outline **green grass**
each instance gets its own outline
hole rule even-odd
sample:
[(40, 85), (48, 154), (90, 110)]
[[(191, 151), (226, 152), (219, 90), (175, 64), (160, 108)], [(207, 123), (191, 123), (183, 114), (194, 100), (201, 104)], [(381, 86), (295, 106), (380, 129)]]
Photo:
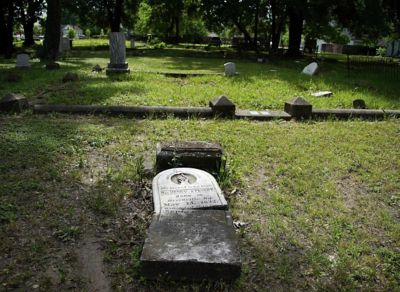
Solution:
[[(96, 242), (94, 258), (103, 258), (113, 291), (176, 291), (379, 290), (396, 291), (400, 284), (400, 226), (399, 222), (400, 198), (400, 122), (390, 119), (378, 122), (357, 121), (253, 122), (244, 120), (158, 119), (136, 120), (106, 117), (53, 115), (39, 116), (26, 112), (21, 115), (0, 115), (0, 286), (0, 290), (31, 290), (38, 285), (40, 290), (89, 290), (82, 266), (82, 245), (88, 250), (87, 242)], [(317, 108), (351, 107), (352, 99), (364, 98), (370, 108), (399, 108), (399, 82), (382, 74), (362, 72), (347, 77), (345, 63), (328, 61), (321, 63), (321, 75), (311, 78), (298, 74), (308, 60), (273, 60), (267, 65), (241, 59), (234, 60), (241, 74), (233, 78), (211, 75), (181, 79), (168, 78), (154, 72), (220, 73), (227, 59), (183, 57), (187, 54), (208, 55), (201, 49), (131, 50), (128, 61), (133, 71), (129, 76), (113, 79), (90, 71), (97, 62), (105, 67), (108, 61), (106, 52), (78, 51), (60, 61), (61, 71), (46, 71), (38, 60), (33, 60), (33, 69), (16, 71), (13, 61), (0, 60), (0, 97), (8, 92), (21, 93), (34, 103), (206, 106), (213, 97), (222, 94), (228, 95), (241, 109), (282, 109), (284, 102), (296, 95), (303, 95)], [(234, 218), (247, 224), (237, 230), (243, 262), (243, 276), (232, 284), (207, 282), (197, 283), (181, 283), (167, 280), (147, 281), (141, 277), (139, 257), (152, 211), (151, 176), (147, 177), (142, 164), (155, 161), (155, 149), (157, 142), (169, 140), (202, 140), (219, 142), (224, 147), (229, 170), (221, 181)], [(68, 71), (78, 72), (80, 79), (77, 83), (61, 84), (61, 77)], [(331, 89), (335, 96), (328, 98), (311, 98), (310, 91)], [(4, 80), (10, 72), (22, 74), (22, 81), (15, 83)]]
[[(63, 289), (84, 287), (75, 253), (78, 244), (91, 229), (101, 230), (98, 241), (105, 243), (107, 267), (114, 289), (125, 290), (219, 290), (230, 289), (234, 291), (269, 290), (397, 290), (400, 283), (399, 265), (400, 225), (398, 221), (399, 212), (400, 166), (400, 123), (396, 120), (373, 122), (351, 121), (346, 122), (330, 121), (313, 123), (272, 122), (264, 123), (245, 121), (215, 120), (205, 121), (196, 119), (136, 120), (99, 117), (37, 116), (26, 114), (22, 116), (0, 116), (0, 203), (2, 212), (0, 230), (2, 239), (0, 249), (4, 256), (0, 268), (0, 283), (7, 289), (28, 289), (37, 283), (42, 289), (54, 288), (54, 278), (48, 276), (48, 267), (54, 267), (63, 280), (55, 285)], [(233, 284), (209, 283), (193, 284), (177, 283), (166, 280), (146, 281), (141, 278), (138, 259), (151, 211), (151, 199), (140, 190), (145, 180), (140, 166), (144, 158), (154, 161), (156, 142), (181, 139), (214, 141), (221, 143), (225, 149), (232, 182), (225, 190), (234, 219), (249, 224), (238, 230), (243, 263), (243, 276)]]
[[(227, 95), (241, 109), (269, 109), (282, 110), (284, 102), (296, 96), (302, 96), (312, 103), (315, 108), (352, 108), (352, 100), (361, 98), (365, 100), (369, 108), (399, 109), (400, 105), (398, 94), (400, 87), (398, 80), (379, 71), (373, 72), (362, 70), (353, 71), (349, 77), (344, 62), (321, 61), (321, 74), (312, 78), (300, 74), (303, 67), (310, 61), (304, 60), (273, 60), (267, 65), (241, 59), (205, 58), (183, 57), (191, 52), (198, 54), (202, 51), (179, 49), (142, 50), (128, 52), (128, 62), (133, 72), (128, 76), (116, 79), (91, 72), (91, 68), (97, 63), (106, 68), (108, 61), (107, 52), (83, 51), (74, 52), (60, 61), (62, 69), (56, 72), (48, 72), (43, 69), (44, 64), (34, 59), (32, 69), (18, 72), (22, 77), (22, 82), (11, 83), (0, 77), (0, 95), (12, 92), (23, 94), (35, 103), (66, 104), (146, 105), (185, 106), (207, 106), (209, 101), (219, 95)], [(223, 74), (223, 64), (228, 61), (235, 61), (240, 75), (229, 79), (221, 75), (210, 75), (179, 79), (165, 77), (155, 72), (177, 72)], [(60, 88), (62, 76), (69, 70), (79, 74), (80, 82), (67, 84)], [(0, 72), (3, 77), (13, 70), (14, 61), (0, 60)], [(334, 92), (334, 96), (327, 98), (312, 97), (311, 93), (318, 90), (330, 90)], [(50, 91), (43, 94), (44, 90)]]

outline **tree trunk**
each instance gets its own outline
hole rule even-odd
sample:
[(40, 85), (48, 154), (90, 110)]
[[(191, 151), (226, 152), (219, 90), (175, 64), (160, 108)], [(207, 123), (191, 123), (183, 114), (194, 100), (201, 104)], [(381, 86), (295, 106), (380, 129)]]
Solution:
[(12, 57), (13, 47), (13, 35), (14, 15), (14, 6), (13, 1), (9, 0), (8, 2), (7, 0), (7, 16), (5, 30), (5, 50), (4, 54), (7, 59), (11, 58)]
[(180, 35), (180, 21), (179, 17), (175, 17), (175, 23), (176, 41), (177, 45), (179, 43)]
[(258, 31), (259, 17), (259, 13), (260, 1), (261, 0), (257, 1), (255, 15), (254, 33), (254, 46), (257, 50), (258, 48), (258, 42), (257, 44), (258, 38)]
[(235, 21), (233, 21), (236, 26), (238, 29), (244, 36), (246, 43), (250, 44), (252, 43), (252, 39), (250, 35), (244, 26), (239, 22), (234, 20)]
[(112, 18), (111, 27), (111, 31), (114, 32), (119, 32), (120, 30), (121, 21), (123, 10), (123, 0), (116, 0), (114, 13)]
[(279, 47), (281, 36), (282, 31), (285, 23), (286, 15), (286, 8), (284, 7), (279, 6), (277, 0), (271, 0), (271, 12), (272, 16), (271, 33), (272, 49), (271, 47), (272, 52), (277, 52)]
[(46, 30), (44, 42), (44, 58), (51, 61), (55, 61), (57, 57), (59, 48), (60, 41), (61, 23), (61, 9), (60, 0), (47, 0), (47, 13)]
[(295, 57), (300, 55), (300, 51), (301, 39), (303, 28), (303, 24), (304, 16), (302, 11), (293, 7), (292, 6), (289, 10), (289, 46), (287, 54), (289, 56)]
[(278, 50), (279, 44), (279, 36), (277, 33), (277, 26), (276, 22), (277, 14), (276, 4), (276, 0), (271, 0), (271, 10), (272, 18), (271, 29), (272, 51), (275, 52)]
[(317, 40), (309, 35), (308, 34), (305, 38), (304, 51), (310, 53), (314, 53), (316, 48)]
[(0, 6), (0, 53), (1, 55), (5, 54), (6, 48), (6, 27), (5, 18), (6, 20), (5, 13), (5, 7), (3, 3), (1, 3)]
[(34, 45), (34, 39), (33, 35), (34, 27), (34, 21), (28, 20), (25, 25), (23, 25), (24, 32), (25, 38), (24, 42), (24, 46), (30, 46)]

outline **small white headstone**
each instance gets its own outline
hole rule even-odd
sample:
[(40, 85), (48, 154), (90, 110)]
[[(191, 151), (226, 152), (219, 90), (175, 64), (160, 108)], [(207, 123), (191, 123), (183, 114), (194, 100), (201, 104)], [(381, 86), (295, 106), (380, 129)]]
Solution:
[(236, 66), (235, 63), (231, 62), (229, 62), (224, 64), (225, 72), (225, 76), (233, 76), (237, 74), (236, 70)]
[(191, 168), (172, 168), (159, 173), (153, 180), (153, 197), (155, 213), (159, 213), (162, 211), (167, 211), (189, 209), (208, 209), (212, 208), (217, 209), (227, 209), (227, 203), (218, 184), (212, 175), (202, 170)]
[(316, 74), (317, 74), (318, 70), (318, 66), (319, 67), (317, 63), (315, 62), (308, 64), (303, 70), (302, 73), (307, 75), (312, 76)]
[(29, 61), (29, 55), (25, 54), (18, 54), (16, 60), (16, 68), (30, 68), (31, 66), (30, 62)]

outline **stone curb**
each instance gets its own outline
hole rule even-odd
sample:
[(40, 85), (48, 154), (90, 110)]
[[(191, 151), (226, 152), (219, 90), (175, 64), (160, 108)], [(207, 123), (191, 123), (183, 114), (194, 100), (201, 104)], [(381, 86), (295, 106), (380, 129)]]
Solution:
[[(33, 112), (36, 114), (60, 113), (75, 114), (102, 114), (114, 116), (124, 115), (123, 116), (142, 118), (147, 116), (164, 117), (171, 115), (177, 117), (192, 117), (194, 116), (206, 118), (220, 117), (210, 107), (175, 107), (153, 106), (114, 106), (92, 105), (33, 105)], [(348, 119), (356, 118), (367, 119), (381, 119), (388, 117), (400, 118), (400, 110), (343, 109), (313, 109), (309, 117), (304, 117), (304, 119), (325, 119), (329, 118)], [(294, 117), (283, 111), (259, 111), (237, 110), (232, 118), (239, 119), (245, 119), (263, 121), (267, 121), (277, 119), (290, 120)]]
[(102, 114), (116, 116), (123, 115), (123, 116), (143, 118), (144, 117), (153, 115), (157, 117), (164, 117), (171, 115), (178, 117), (188, 117), (192, 116), (205, 117), (214, 117), (211, 108), (201, 107), (186, 107), (188, 108), (180, 107), (144, 106), (113, 106), (91, 105), (34, 105), (33, 110), (34, 114), (62, 113), (75, 114)]

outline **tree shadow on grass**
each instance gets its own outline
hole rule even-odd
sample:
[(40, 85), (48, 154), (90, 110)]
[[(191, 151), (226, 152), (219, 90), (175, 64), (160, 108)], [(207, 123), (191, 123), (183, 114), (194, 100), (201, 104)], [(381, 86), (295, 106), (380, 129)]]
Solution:
[[(60, 61), (61, 67), (59, 70), (49, 71), (44, 69), (45, 63), (39, 62), (33, 62), (31, 69), (21, 70), (12, 68), (0, 69), (0, 76), (6, 76), (10, 74), (16, 74), (20, 76), (21, 80), (17, 82), (9, 82), (4, 77), (0, 79), (0, 97), (11, 92), (24, 95), (33, 103), (68, 104), (101, 104), (108, 103), (109, 100), (120, 95), (144, 95), (146, 91), (144, 87), (144, 78), (140, 74), (110, 77), (106, 76), (104, 72), (100, 73), (92, 72), (92, 65), (76, 59), (66, 59)], [(62, 83), (63, 76), (68, 72), (78, 73), (79, 81)]]

